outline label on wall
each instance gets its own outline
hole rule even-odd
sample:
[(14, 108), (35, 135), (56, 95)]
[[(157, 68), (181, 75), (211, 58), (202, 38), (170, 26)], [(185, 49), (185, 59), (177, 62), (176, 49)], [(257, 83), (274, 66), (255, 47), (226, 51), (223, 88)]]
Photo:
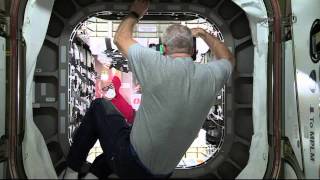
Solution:
[(133, 94), (131, 97), (131, 104), (134, 110), (135, 109), (137, 111), (141, 103), (141, 94)]

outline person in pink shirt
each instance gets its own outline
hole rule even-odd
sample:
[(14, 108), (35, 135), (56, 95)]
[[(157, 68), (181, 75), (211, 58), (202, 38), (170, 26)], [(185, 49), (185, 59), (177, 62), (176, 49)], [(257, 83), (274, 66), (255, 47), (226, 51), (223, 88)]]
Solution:
[[(100, 90), (98, 96), (95, 97), (100, 98), (104, 98), (111, 102), (122, 115), (126, 120), (129, 126), (132, 126), (134, 119), (135, 112), (133, 108), (124, 98), (121, 94), (120, 92), (121, 82), (120, 78), (116, 76), (113, 76), (111, 83), (110, 80), (105, 81), (101, 81), (100, 85), (102, 86), (101, 91)], [(100, 179), (107, 179), (108, 177), (112, 172), (112, 171), (109, 167), (109, 165), (105, 162), (108, 162), (104, 159), (106, 158), (104, 153), (100, 154), (102, 155), (97, 156), (93, 163), (91, 164), (90, 168), (90, 172), (97, 176)]]
[(120, 78), (116, 76), (115, 75), (112, 79), (112, 82), (102, 83), (103, 84), (107, 84), (102, 88), (101, 97), (105, 98), (111, 102), (118, 110), (124, 117), (129, 124), (132, 125), (134, 121), (134, 116), (135, 112), (131, 105), (127, 102), (121, 94), (120, 92), (121, 82)]

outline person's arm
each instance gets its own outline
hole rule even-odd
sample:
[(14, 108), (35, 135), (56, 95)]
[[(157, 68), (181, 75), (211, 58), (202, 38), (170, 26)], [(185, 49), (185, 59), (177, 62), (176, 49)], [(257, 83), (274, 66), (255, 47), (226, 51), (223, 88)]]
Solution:
[(218, 60), (219, 59), (227, 59), (234, 67), (235, 63), (235, 59), (233, 55), (227, 47), (218, 39), (212, 35), (208, 33), (208, 32), (201, 28), (194, 28), (190, 31), (192, 31), (192, 35), (195, 37), (199, 37), (203, 39), (207, 44), (212, 52), (214, 52), (214, 53)]
[[(137, 43), (133, 38), (132, 36), (134, 27), (142, 16), (143, 16), (148, 9), (149, 4), (149, 0), (135, 0), (133, 4), (132, 4), (130, 8), (130, 12), (133, 12), (133, 14), (131, 13), (121, 22), (115, 35), (114, 39), (114, 43), (118, 48), (121, 53), (126, 57), (128, 57), (128, 51), (130, 46), (136, 43)], [(134, 13), (138, 15), (140, 17), (135, 17)]]

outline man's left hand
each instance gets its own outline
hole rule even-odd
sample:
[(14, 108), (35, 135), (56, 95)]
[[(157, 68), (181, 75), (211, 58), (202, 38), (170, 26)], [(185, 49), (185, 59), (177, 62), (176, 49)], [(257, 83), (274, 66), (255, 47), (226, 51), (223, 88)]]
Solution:
[(147, 12), (149, 5), (149, 0), (135, 0), (133, 4), (131, 5), (130, 10), (131, 11), (136, 12), (140, 17), (140, 18)]

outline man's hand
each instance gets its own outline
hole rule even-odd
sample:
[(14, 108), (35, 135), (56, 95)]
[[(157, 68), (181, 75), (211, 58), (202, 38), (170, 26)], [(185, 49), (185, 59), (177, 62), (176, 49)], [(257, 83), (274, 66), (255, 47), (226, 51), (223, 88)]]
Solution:
[[(114, 43), (118, 48), (121, 53), (128, 59), (128, 55), (129, 47), (134, 44), (137, 43), (133, 38), (132, 36), (134, 27), (138, 20), (132, 17), (129, 16), (123, 20), (120, 24), (116, 32), (114, 39)], [(135, 0), (132, 4), (130, 8), (130, 11), (132, 11), (136, 13), (141, 17), (145, 14), (148, 9), (149, 5), (149, 0)]]
[(193, 28), (192, 30), (191, 28), (192, 36), (195, 37), (200, 37), (205, 35), (206, 31), (204, 29), (200, 28)]
[(131, 11), (136, 12), (140, 17), (140, 18), (147, 12), (149, 5), (149, 0), (135, 0), (133, 4), (131, 5), (130, 10)]
[(233, 55), (230, 51), (225, 45), (225, 44), (220, 41), (220, 40), (203, 29), (201, 28), (193, 28), (192, 30), (191, 28), (192, 35), (195, 37), (199, 37), (203, 39), (207, 44), (212, 52), (214, 52), (214, 53), (218, 60), (219, 59), (225, 59), (229, 60), (232, 65), (235, 65), (235, 59)]

